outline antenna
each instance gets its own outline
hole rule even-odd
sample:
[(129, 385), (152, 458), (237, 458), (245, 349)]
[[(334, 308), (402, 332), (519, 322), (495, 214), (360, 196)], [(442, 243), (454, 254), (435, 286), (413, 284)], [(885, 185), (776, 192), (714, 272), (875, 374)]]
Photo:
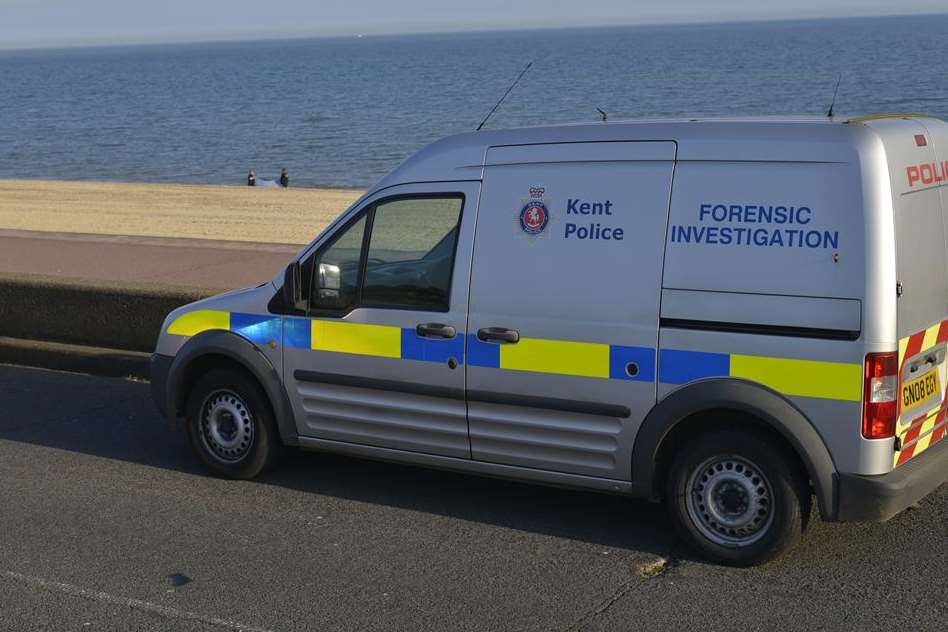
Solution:
[(526, 65), (501, 98), (489, 112), (481, 122), (476, 129), (476, 131), (480, 131), (485, 125), (489, 119), (503, 102), (518, 83), (527, 71), (531, 67), (533, 62), (532, 61), (526, 64)]
[(834, 108), (842, 76), (842, 73), (840, 73), (837, 80), (832, 101), (827, 114), (828, 119), (834, 117)]
[(596, 109), (599, 113), (601, 116), (601, 120), (602, 122), (606, 122), (608, 118), (608, 113), (603, 110), (602, 109), (597, 107)]

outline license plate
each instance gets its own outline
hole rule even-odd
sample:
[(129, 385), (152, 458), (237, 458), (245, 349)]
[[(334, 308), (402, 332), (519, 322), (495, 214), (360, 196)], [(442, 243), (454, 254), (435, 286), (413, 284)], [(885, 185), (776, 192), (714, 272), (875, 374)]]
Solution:
[(940, 384), (939, 371), (937, 367), (919, 377), (903, 383), (901, 392), (902, 398), (902, 411), (910, 411), (919, 407), (929, 402), (939, 396), (941, 389)]

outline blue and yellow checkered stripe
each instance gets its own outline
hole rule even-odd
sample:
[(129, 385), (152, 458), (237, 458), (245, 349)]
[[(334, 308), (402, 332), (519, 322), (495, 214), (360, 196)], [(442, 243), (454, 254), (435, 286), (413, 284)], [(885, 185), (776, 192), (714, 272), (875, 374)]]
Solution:
[(209, 330), (220, 330), (231, 331), (238, 334), (259, 345), (267, 345), (273, 342), (278, 343), (280, 338), (280, 318), (276, 317), (216, 310), (194, 310), (183, 314), (175, 319), (168, 327), (167, 334), (190, 337)]
[[(434, 362), (445, 362), (452, 356), (460, 362), (464, 356), (463, 338), (459, 337), (449, 340), (431, 339), (418, 336), (414, 329), (394, 326), (363, 324), (340, 321), (316, 320), (301, 318), (284, 318), (283, 343), (285, 347), (411, 360)], [(234, 332), (259, 345), (279, 344), (281, 321), (279, 316), (266, 316), (218, 310), (195, 310), (181, 315), (168, 326), (167, 334), (189, 337), (210, 330), (222, 330)]]
[(463, 338), (445, 339), (426, 338), (418, 336), (414, 329), (394, 326), (354, 323), (342, 321), (314, 320), (295, 318), (287, 318), (284, 325), (284, 343), (286, 347), (408, 360), (435, 362), (445, 362), (452, 357), (461, 362), (464, 356)]
[(857, 402), (861, 401), (862, 395), (863, 366), (859, 364), (737, 354), (714, 353), (669, 349), (662, 349), (659, 356), (659, 381), (664, 384), (677, 385), (711, 377), (729, 377), (746, 379), (769, 387), (785, 395)]
[[(517, 344), (509, 345), (494, 344), (482, 342), (474, 335), (468, 335), (468, 364), (472, 366), (596, 378), (653, 382), (654, 378), (655, 352), (652, 348), (533, 338), (521, 338)], [(629, 375), (625, 367), (633, 362), (637, 367), (636, 375)]]
[[(515, 345), (486, 344), (473, 335), (446, 340), (419, 337), (413, 328), (302, 318), (284, 318), (282, 342), (285, 347), (406, 360), (443, 363), (452, 358), (464, 362), (466, 341), (468, 366), (591, 378), (651, 382), (655, 381), (656, 353), (653, 348), (537, 338), (523, 338)], [(661, 349), (658, 358), (658, 382), (668, 385), (680, 385), (712, 377), (729, 377), (745, 379), (762, 384), (786, 395), (858, 402), (862, 396), (862, 364), (670, 349)], [(280, 339), (281, 318), (212, 310), (196, 310), (183, 314), (170, 324), (167, 333), (189, 337), (206, 330), (219, 329), (233, 331), (263, 346)], [(638, 371), (631, 376), (626, 368), (633, 362)]]

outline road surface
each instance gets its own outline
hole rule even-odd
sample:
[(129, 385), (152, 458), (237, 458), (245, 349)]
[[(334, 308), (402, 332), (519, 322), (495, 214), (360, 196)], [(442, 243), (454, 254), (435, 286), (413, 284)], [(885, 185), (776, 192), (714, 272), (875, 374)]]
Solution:
[(624, 498), (539, 487), (315, 453), (293, 453), (277, 472), (251, 483), (212, 479), (194, 463), (182, 432), (172, 433), (154, 410), (146, 383), (0, 365), (0, 629), (7, 630), (571, 630), (945, 630), (948, 626), (948, 485), (886, 525), (813, 525), (803, 544), (785, 558), (759, 569), (737, 570), (704, 564), (679, 547), (660, 508)]

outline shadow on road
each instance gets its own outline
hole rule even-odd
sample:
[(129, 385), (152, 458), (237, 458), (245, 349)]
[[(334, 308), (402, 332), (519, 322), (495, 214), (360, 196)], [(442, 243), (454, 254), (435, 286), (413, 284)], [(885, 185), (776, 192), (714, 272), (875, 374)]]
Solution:
[[(259, 484), (442, 515), (454, 518), (664, 556), (681, 556), (667, 518), (659, 506), (618, 496), (552, 488), (326, 454), (289, 451), (281, 467), (257, 480)], [(115, 379), (0, 366), (0, 406), (9, 413), (0, 417), (0, 440), (21, 442), (198, 475), (208, 476), (192, 456), (182, 429), (172, 432), (153, 407), (148, 384)]]

